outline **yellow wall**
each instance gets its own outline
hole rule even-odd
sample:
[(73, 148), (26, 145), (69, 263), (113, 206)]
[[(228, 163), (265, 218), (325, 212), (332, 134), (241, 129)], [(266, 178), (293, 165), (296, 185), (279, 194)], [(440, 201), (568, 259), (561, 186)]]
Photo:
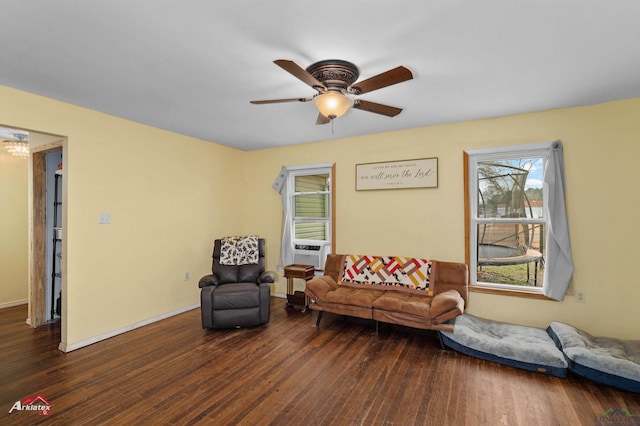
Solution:
[[(0, 123), (67, 136), (64, 148), (65, 186), (63, 224), (63, 345), (68, 346), (197, 303), (199, 299), (198, 278), (210, 271), (210, 255), (213, 239), (222, 235), (243, 233), (244, 224), (244, 182), (236, 170), (244, 164), (244, 152), (172, 133), (43, 97), (0, 86)], [(111, 225), (98, 225), (98, 215), (104, 212), (111, 213)], [(184, 271), (192, 273), (189, 281), (184, 280)]]
[[(0, 123), (64, 136), (65, 181), (64, 216), (63, 342), (67, 347), (198, 302), (197, 279), (209, 271), (212, 238), (232, 234), (257, 234), (267, 239), (268, 268), (275, 270), (278, 258), (282, 216), (279, 194), (270, 187), (281, 166), (335, 162), (337, 185), (337, 251), (423, 256), (443, 260), (464, 261), (464, 247), (462, 154), (464, 150), (563, 139), (567, 174), (567, 202), (576, 270), (574, 288), (586, 291), (587, 304), (578, 304), (570, 295), (563, 303), (472, 293), (468, 312), (493, 319), (543, 327), (553, 320), (567, 322), (595, 334), (640, 339), (640, 320), (636, 308), (640, 295), (633, 267), (639, 251), (640, 228), (635, 225), (640, 202), (634, 187), (640, 180), (635, 156), (640, 129), (637, 119), (640, 99), (423, 128), (272, 149), (244, 152), (142, 125), (69, 104), (0, 86)], [(417, 158), (439, 157), (439, 188), (355, 192), (355, 163)], [(98, 214), (111, 212), (112, 225), (98, 225)], [(273, 291), (284, 294), (285, 283), (281, 275)], [(184, 281), (183, 271), (191, 271), (191, 280)]]
[[(565, 154), (567, 186), (566, 197), (575, 267), (574, 288), (586, 291), (587, 304), (577, 303), (571, 295), (561, 302), (472, 293), (468, 311), (476, 315), (497, 320), (542, 327), (555, 320), (572, 324), (597, 335), (640, 339), (640, 315), (637, 308), (640, 298), (640, 287), (634, 269), (639, 253), (640, 227), (636, 226), (640, 203), (636, 187), (640, 180), (640, 169), (637, 164), (638, 142), (640, 138), (640, 98), (586, 107), (557, 110), (422, 128), (257, 151), (247, 152), (247, 195), (261, 209), (249, 209), (246, 214), (248, 231), (261, 233), (267, 238), (269, 267), (275, 270), (278, 259), (281, 224), (281, 203), (279, 194), (270, 187), (282, 165), (295, 165), (329, 162), (336, 162), (337, 195), (337, 251), (343, 253), (394, 254), (464, 262), (464, 234), (463, 151), (471, 149), (562, 140)], [(355, 192), (355, 163), (410, 159), (438, 156), (439, 186), (435, 189), (365, 191)], [(275, 289), (277, 293), (285, 293), (285, 282), (281, 275)]]
[(28, 288), (28, 201), (27, 195), (28, 183), (28, 161), (10, 155), (4, 148), (0, 148), (0, 306), (23, 303), (27, 300)]

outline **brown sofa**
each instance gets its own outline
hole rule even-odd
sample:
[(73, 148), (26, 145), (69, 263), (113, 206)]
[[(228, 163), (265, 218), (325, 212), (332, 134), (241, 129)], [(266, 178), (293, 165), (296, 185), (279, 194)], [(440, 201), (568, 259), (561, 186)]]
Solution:
[(407, 290), (393, 286), (371, 285), (349, 285), (343, 280), (347, 255), (330, 254), (326, 261), (324, 275), (315, 277), (306, 283), (305, 293), (309, 297), (311, 309), (319, 311), (316, 324), (319, 325), (323, 312), (329, 312), (341, 315), (352, 316), (376, 321), (376, 330), (379, 322), (392, 323), (422, 329), (429, 329), (453, 332), (453, 325), (445, 322), (462, 314), (468, 299), (468, 269), (466, 264), (453, 262), (431, 261), (430, 273), (427, 278), (430, 290), (416, 291)]

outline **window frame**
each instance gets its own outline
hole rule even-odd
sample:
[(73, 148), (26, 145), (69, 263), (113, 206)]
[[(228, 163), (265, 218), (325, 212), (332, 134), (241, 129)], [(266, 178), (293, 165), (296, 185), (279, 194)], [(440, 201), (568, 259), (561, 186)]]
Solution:
[[(499, 147), (464, 151), (463, 155), (464, 163), (464, 196), (465, 218), (465, 258), (469, 268), (470, 290), (478, 292), (495, 294), (519, 296), (532, 298), (549, 299), (543, 293), (545, 282), (540, 287), (481, 282), (477, 282), (478, 260), (477, 252), (478, 240), (478, 227), (483, 223), (516, 223), (539, 224), (543, 225), (545, 232), (549, 224), (549, 218), (546, 214), (543, 219), (533, 218), (478, 218), (478, 182), (477, 177), (478, 163), (488, 161), (521, 158), (541, 158), (543, 163), (543, 176), (547, 166), (547, 156), (551, 143), (534, 144)], [(543, 191), (543, 205), (548, 205), (548, 192), (545, 187)], [(545, 258), (547, 253), (542, 253)]]
[[(315, 168), (313, 169), (301, 169), (292, 171), (289, 180), (292, 210), (293, 213), (291, 223), (291, 233), (294, 244), (300, 241), (323, 241), (331, 243), (333, 231), (332, 217), (331, 213), (333, 204), (331, 187), (332, 183), (331, 168)], [(297, 197), (311, 196), (312, 195), (325, 195), (329, 205), (325, 207), (325, 217), (301, 216), (296, 216), (296, 200), (301, 200)], [(328, 175), (328, 188), (324, 191), (303, 191), (295, 192), (296, 182), (296, 178), (304, 176), (317, 176), (320, 175)], [(296, 237), (296, 223), (320, 223), (325, 225), (328, 229), (325, 228), (325, 235), (326, 239), (322, 240), (301, 239)]]
[[(329, 206), (329, 218), (317, 218), (305, 217), (297, 218), (301, 221), (307, 223), (312, 222), (327, 223), (329, 227), (328, 233), (330, 238), (329, 243), (331, 249), (331, 253), (335, 253), (336, 220), (335, 195), (335, 163), (332, 164), (320, 164), (290, 167), (290, 171), (287, 177), (287, 183), (292, 215), (290, 226), (291, 244), (293, 246), (297, 243), (306, 244), (313, 243), (313, 241), (324, 241), (322, 240), (314, 240), (296, 239), (295, 234), (295, 226), (296, 222), (295, 211), (295, 196), (302, 194), (328, 194)], [(299, 176), (319, 175), (322, 174), (329, 174), (329, 187), (328, 191), (307, 192), (295, 193), (295, 179)]]

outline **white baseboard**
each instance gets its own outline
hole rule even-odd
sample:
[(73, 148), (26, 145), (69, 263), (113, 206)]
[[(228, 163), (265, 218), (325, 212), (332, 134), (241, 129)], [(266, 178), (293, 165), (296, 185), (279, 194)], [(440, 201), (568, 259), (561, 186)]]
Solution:
[(27, 299), (22, 299), (24, 300), (11, 301), (13, 302), (0, 303), (0, 309), (2, 309), (17, 306), (29, 303)]
[(274, 293), (272, 294), (271, 295), (271, 296), (281, 298), (287, 298), (287, 295), (282, 293)]
[(62, 342), (59, 345), (59, 350), (66, 353), (98, 342), (135, 329), (185, 312), (199, 307), (201, 303), (197, 303), (173, 311), (140, 321), (102, 334), (67, 345)]

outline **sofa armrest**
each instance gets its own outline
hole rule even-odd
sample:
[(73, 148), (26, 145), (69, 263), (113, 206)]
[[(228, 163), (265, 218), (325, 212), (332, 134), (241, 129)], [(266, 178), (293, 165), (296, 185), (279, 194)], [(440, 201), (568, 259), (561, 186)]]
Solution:
[(430, 315), (434, 323), (438, 324), (460, 315), (464, 312), (465, 303), (461, 295), (455, 290), (448, 290), (434, 296), (431, 302), (430, 311)]
[(305, 293), (311, 298), (316, 301), (322, 301), (328, 292), (335, 290), (338, 287), (336, 281), (332, 277), (327, 275), (317, 276), (306, 282)]
[(275, 276), (274, 272), (270, 271), (264, 271), (259, 275), (258, 279), (258, 283), (274, 283), (275, 281)]
[(433, 283), (433, 292), (434, 296), (451, 290), (456, 290), (464, 301), (464, 305), (468, 304), (469, 282), (468, 275), (468, 268), (465, 263), (438, 261), (432, 261), (431, 279)]
[(200, 279), (198, 284), (199, 288), (203, 288), (209, 286), (216, 286), (219, 284), (219, 280), (217, 276), (214, 274), (211, 274), (204, 276)]

